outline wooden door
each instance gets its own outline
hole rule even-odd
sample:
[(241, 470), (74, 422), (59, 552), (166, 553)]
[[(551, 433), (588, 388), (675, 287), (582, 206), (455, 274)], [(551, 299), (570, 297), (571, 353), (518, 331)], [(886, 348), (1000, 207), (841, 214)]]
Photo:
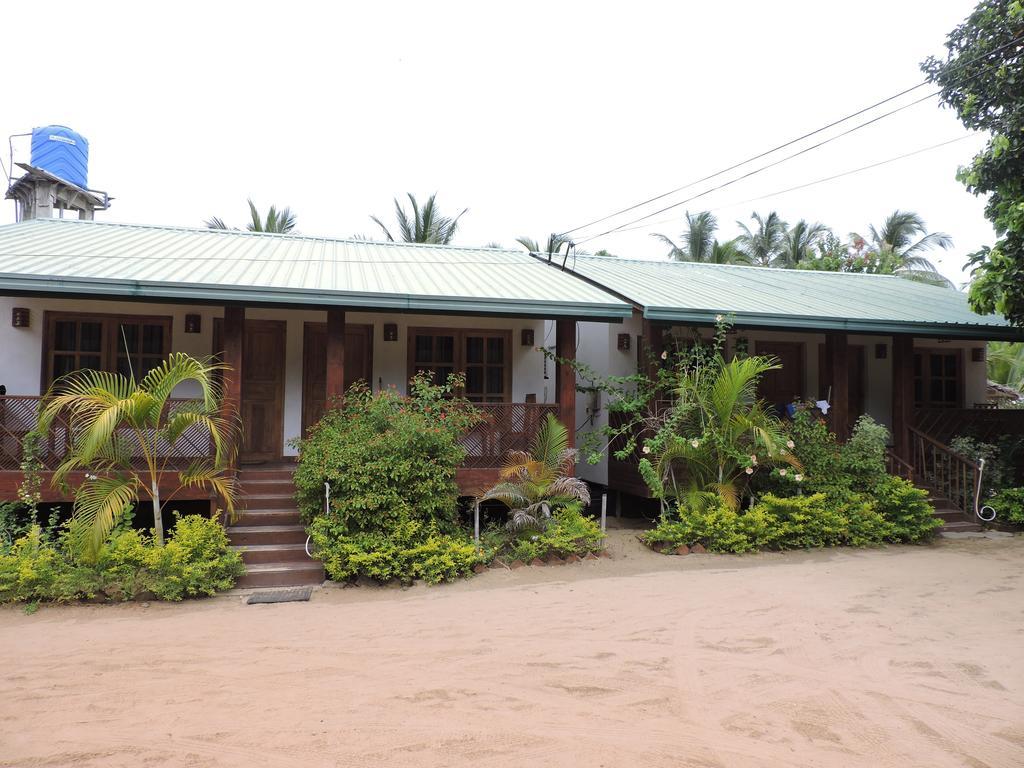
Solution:
[[(325, 323), (314, 323), (308, 322), (304, 324), (302, 427), (303, 433), (320, 419), (326, 407), (326, 351), (327, 327)], [(346, 389), (357, 381), (362, 380), (372, 385), (372, 353), (373, 325), (346, 325), (345, 342), (345, 376), (344, 385)]]
[[(245, 463), (255, 463), (280, 459), (283, 454), (283, 427), (286, 333), (286, 321), (262, 320), (246, 320), (243, 347), (242, 379), (240, 413), (242, 437), (238, 460)], [(222, 324), (219, 318), (214, 322), (213, 347), (214, 356), (222, 354)]]
[[(858, 418), (865, 413), (866, 377), (866, 368), (865, 347), (861, 345), (848, 345), (848, 423), (851, 428)], [(820, 343), (818, 354), (818, 397), (824, 399), (829, 397), (829, 374), (826, 368), (825, 345)]]
[(802, 342), (758, 341), (756, 345), (756, 355), (768, 355), (776, 358), (782, 367), (768, 372), (762, 377), (758, 391), (761, 398), (774, 407), (779, 415), (784, 415), (786, 406), (796, 400), (804, 400), (804, 346)]

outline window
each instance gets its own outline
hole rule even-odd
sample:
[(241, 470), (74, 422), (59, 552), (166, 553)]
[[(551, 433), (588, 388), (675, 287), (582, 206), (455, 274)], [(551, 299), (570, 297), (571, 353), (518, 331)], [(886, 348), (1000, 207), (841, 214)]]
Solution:
[(511, 342), (511, 331), (486, 331), (443, 329), (413, 328), (409, 330), (409, 376), (425, 371), (433, 373), (435, 383), (443, 383), (453, 372), (465, 375), (465, 397), (474, 402), (508, 402), (511, 394), (511, 365), (509, 361)]
[(45, 320), (45, 352), (43, 364), (43, 384), (46, 389), (56, 379), (75, 370), (86, 369), (112, 371), (140, 379), (164, 360), (170, 349), (171, 318), (106, 315), (83, 315), (63, 313), (47, 313)]
[(948, 351), (916, 350), (914, 356), (914, 391), (915, 407), (933, 407), (956, 408), (961, 407), (962, 397), (961, 354), (959, 350)]

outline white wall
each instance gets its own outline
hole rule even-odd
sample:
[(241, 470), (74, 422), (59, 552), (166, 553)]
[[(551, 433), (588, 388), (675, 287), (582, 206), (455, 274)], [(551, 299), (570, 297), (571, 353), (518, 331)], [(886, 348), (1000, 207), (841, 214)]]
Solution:
[[(42, 375), (43, 313), (48, 311), (167, 316), (172, 318), (171, 351), (186, 352), (199, 358), (212, 353), (214, 318), (224, 316), (221, 307), (0, 296), (0, 381), (11, 395), (39, 395)], [(541, 403), (555, 402), (554, 371), (549, 364), (550, 379), (544, 379), (544, 355), (535, 348), (544, 342), (545, 321), (540, 319), (481, 318), (432, 315), (395, 315), (347, 312), (346, 323), (373, 325), (373, 388), (393, 386), (405, 392), (407, 371), (407, 331), (408, 327), (507, 329), (512, 331), (512, 401), (523, 402), (530, 393)], [(305, 322), (326, 322), (326, 311), (268, 308), (247, 308), (246, 318), (286, 321), (286, 351), (285, 399), (283, 435), (286, 455), (294, 455), (295, 450), (287, 443), (301, 433), (303, 327)], [(11, 328), (10, 319), (12, 307), (27, 307), (30, 311), (30, 328)], [(184, 334), (185, 313), (201, 314), (201, 334)], [(398, 323), (398, 341), (384, 342), (382, 325), (389, 322)], [(521, 330), (533, 328), (535, 341), (533, 346), (521, 346)], [(175, 395), (185, 397), (196, 395), (197, 390), (184, 388)]]

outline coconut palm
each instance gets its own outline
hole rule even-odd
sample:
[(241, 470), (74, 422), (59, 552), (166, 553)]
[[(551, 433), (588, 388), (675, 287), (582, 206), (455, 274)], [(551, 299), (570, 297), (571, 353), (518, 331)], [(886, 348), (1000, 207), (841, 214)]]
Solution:
[[(79, 370), (57, 380), (41, 403), (36, 432), (46, 435), (57, 419), (66, 424), (70, 441), (65, 457), (53, 475), (53, 485), (66, 487), (70, 472), (86, 471), (86, 480), (76, 489), (70, 537), (83, 556), (94, 557), (121, 515), (145, 496), (153, 505), (155, 542), (164, 544), (163, 509), (179, 490), (208, 487), (221, 498), (229, 515), (234, 515), (235, 486), (229, 470), (236, 444), (234, 425), (221, 416), (220, 374), (226, 367), (212, 359), (198, 360), (183, 353), (173, 353), (159, 366), (149, 371), (141, 381), (106, 371)], [(175, 446), (187, 432), (212, 448), (212, 456), (195, 459), (188, 468), (175, 472), (168, 466)], [(188, 381), (200, 389), (200, 398), (170, 405), (171, 392)], [(177, 477), (178, 487), (166, 497), (161, 495), (160, 480), (169, 476)]]
[(668, 258), (679, 261), (722, 264), (746, 264), (750, 262), (744, 253), (740, 251), (735, 241), (719, 242), (714, 236), (717, 229), (717, 220), (710, 212), (706, 211), (695, 214), (685, 213), (686, 231), (682, 233), (682, 241), (678, 245), (668, 236), (656, 232), (651, 235), (669, 246)]
[[(421, 208), (414, 194), (406, 193), (412, 208), (411, 215), (407, 213), (396, 197), (394, 201), (399, 236), (397, 240), (414, 243), (450, 244), (456, 233), (459, 220), (469, 209), (464, 209), (453, 218), (439, 215), (436, 204), (436, 193), (432, 194)], [(388, 241), (394, 242), (396, 239), (382, 221), (374, 216), (369, 217), (380, 227)]]
[(660, 429), (652, 458), (641, 461), (641, 473), (658, 498), (675, 498), (690, 503), (714, 493), (733, 509), (738, 509), (742, 490), (748, 478), (759, 469), (785, 465), (799, 469), (800, 463), (787, 447), (787, 438), (780, 420), (757, 395), (758, 384), (766, 372), (781, 368), (775, 359), (762, 356), (737, 357), (726, 362), (719, 351), (711, 356), (680, 367), (675, 376), (674, 401), (664, 417), (669, 429)]
[(564, 246), (568, 246), (572, 241), (568, 238), (563, 237), (556, 233), (552, 233), (548, 237), (545, 247), (541, 248), (537, 240), (526, 236), (517, 237), (515, 241), (532, 253), (552, 255), (559, 253)]
[[(249, 198), (248, 203), (251, 219), (245, 228), (251, 232), (288, 233), (294, 229), (297, 217), (291, 212), (290, 207), (285, 207), (279, 211), (275, 205), (271, 205), (265, 217), (261, 217), (259, 212), (253, 201)], [(203, 223), (210, 229), (230, 229), (220, 217), (212, 217)]]
[(940, 232), (929, 233), (921, 216), (914, 212), (896, 210), (886, 218), (881, 227), (870, 226), (868, 238), (852, 232), (851, 237), (854, 248), (866, 266), (863, 271), (893, 274), (910, 279), (944, 287), (955, 288), (952, 282), (940, 274), (934, 264), (923, 253), (934, 248), (946, 250), (953, 246), (952, 238), (947, 234)]
[(801, 218), (792, 228), (788, 228), (785, 232), (781, 249), (772, 262), (772, 266), (787, 268), (796, 268), (805, 263), (816, 258), (816, 248), (829, 231), (827, 227), (819, 222), (811, 224)]
[(496, 500), (505, 504), (510, 510), (508, 528), (513, 531), (545, 527), (555, 507), (576, 501), (588, 504), (590, 500), (589, 488), (586, 483), (570, 474), (577, 458), (577, 451), (568, 447), (568, 433), (566, 427), (551, 414), (547, 414), (535, 436), (529, 452), (510, 451), (500, 474), (501, 481), (481, 496), (479, 501)]
[(757, 226), (752, 229), (742, 222), (737, 221), (737, 225), (741, 228), (742, 234), (736, 239), (739, 249), (744, 253), (752, 264), (760, 266), (770, 266), (779, 256), (785, 248), (786, 222), (781, 219), (776, 212), (772, 210), (766, 218), (755, 212), (751, 214), (751, 218), (756, 222)]

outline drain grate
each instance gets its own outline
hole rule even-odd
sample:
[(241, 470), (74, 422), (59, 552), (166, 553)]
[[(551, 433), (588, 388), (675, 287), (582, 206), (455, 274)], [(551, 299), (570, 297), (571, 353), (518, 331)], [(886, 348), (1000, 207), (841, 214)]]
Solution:
[(312, 593), (312, 587), (307, 586), (295, 588), (256, 592), (248, 596), (245, 604), (258, 604), (305, 601), (309, 601)]

